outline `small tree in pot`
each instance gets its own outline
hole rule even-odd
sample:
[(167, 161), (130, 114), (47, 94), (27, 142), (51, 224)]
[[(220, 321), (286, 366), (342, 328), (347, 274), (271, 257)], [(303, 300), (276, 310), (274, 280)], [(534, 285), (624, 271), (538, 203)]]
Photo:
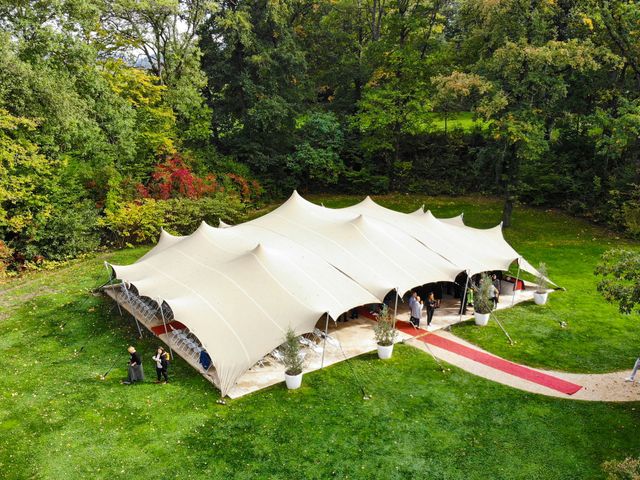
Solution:
[(534, 293), (534, 302), (538, 305), (544, 305), (547, 301), (548, 295), (547, 288), (548, 290), (547, 268), (545, 263), (540, 263), (538, 267), (538, 273), (536, 277), (536, 281), (537, 285), (536, 290)]
[(384, 305), (381, 313), (378, 318), (378, 320), (374, 326), (374, 333), (378, 348), (378, 355), (380, 359), (387, 359), (391, 357), (393, 349), (394, 342), (396, 338), (397, 334), (393, 324), (393, 319), (388, 307)]
[(283, 356), (282, 360), (285, 367), (285, 381), (288, 389), (296, 389), (300, 387), (302, 379), (303, 361), (301, 354), (299, 341), (297, 336), (290, 326), (286, 332), (285, 341), (280, 348)]
[(493, 285), (490, 277), (486, 274), (482, 274), (479, 285), (475, 288), (474, 297), (474, 317), (476, 325), (483, 326), (487, 325), (492, 309)]

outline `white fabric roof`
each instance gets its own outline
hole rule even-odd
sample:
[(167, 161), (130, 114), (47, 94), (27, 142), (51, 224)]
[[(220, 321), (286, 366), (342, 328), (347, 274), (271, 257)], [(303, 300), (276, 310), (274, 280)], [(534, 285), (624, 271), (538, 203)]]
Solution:
[(507, 269), (512, 261), (521, 257), (505, 241), (499, 228), (480, 230), (437, 219), (421, 209), (411, 214), (405, 214), (384, 208), (367, 198), (355, 206), (341, 209), (329, 209), (310, 203), (295, 192), (286, 202), (275, 210), (257, 219), (235, 226), (220, 223), (220, 229), (203, 224), (190, 236), (178, 237), (162, 231), (157, 245), (135, 263), (127, 266), (112, 265), (117, 278), (135, 286), (140, 294), (169, 304), (175, 318), (187, 326), (198, 338), (211, 357), (220, 379), (221, 392), (224, 396), (242, 374), (266, 354), (281, 344), (289, 325), (298, 335), (310, 331), (325, 312), (334, 318), (354, 307), (382, 301), (386, 294), (395, 289), (401, 294), (417, 286), (436, 281), (452, 281), (463, 269), (475, 273), (488, 270)]

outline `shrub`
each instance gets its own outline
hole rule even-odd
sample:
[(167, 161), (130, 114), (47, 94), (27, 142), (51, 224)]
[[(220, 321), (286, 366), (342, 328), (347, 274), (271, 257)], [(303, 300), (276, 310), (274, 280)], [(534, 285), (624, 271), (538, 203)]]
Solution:
[(129, 244), (145, 244), (155, 242), (162, 227), (173, 234), (184, 235), (191, 234), (204, 221), (212, 225), (216, 225), (220, 219), (231, 223), (235, 223), (242, 219), (245, 206), (237, 196), (217, 192), (214, 196), (197, 199), (179, 198), (166, 200), (144, 199), (139, 202), (130, 202), (113, 211), (107, 211), (101, 225), (106, 228), (112, 243), (118, 246), (123, 246)]
[(397, 332), (394, 327), (392, 315), (389, 310), (386, 304), (383, 304), (382, 311), (378, 318), (378, 320), (374, 326), (374, 333), (377, 344), (381, 346), (392, 346), (397, 336)]
[(13, 257), (13, 250), (6, 245), (1, 239), (0, 242), (0, 280), (6, 276), (8, 268), (11, 265)]
[(163, 202), (165, 208), (163, 225), (166, 230), (174, 234), (185, 235), (189, 234), (196, 230), (202, 221), (212, 225), (217, 225), (221, 218), (228, 223), (237, 223), (242, 217), (245, 206), (237, 196), (219, 193), (212, 197), (207, 197), (196, 200), (188, 199), (173, 199)]
[(105, 217), (101, 220), (100, 224), (106, 228), (110, 235), (112, 243), (120, 247), (129, 244), (141, 244), (150, 243), (158, 237), (160, 230), (164, 223), (164, 202), (151, 199), (145, 199), (140, 202), (132, 202), (122, 205), (114, 211), (108, 210), (105, 213)]
[(548, 274), (546, 264), (541, 262), (538, 267), (538, 274), (536, 277), (537, 288), (536, 291), (538, 293), (545, 293), (548, 287), (548, 282), (547, 278)]
[(492, 304), (491, 300), (492, 296), (492, 289), (493, 285), (490, 277), (486, 274), (482, 274), (479, 284), (474, 293), (474, 311), (480, 314), (489, 314), (492, 310)]
[(289, 327), (285, 336), (285, 341), (280, 348), (283, 355), (283, 361), (285, 368), (285, 374), (293, 376), (298, 375), (302, 373), (303, 365), (303, 361), (300, 354), (300, 344), (297, 336), (291, 327)]
[(607, 476), (607, 480), (640, 480), (640, 458), (627, 458), (621, 461), (609, 461), (604, 463), (602, 467)]
[(57, 206), (45, 223), (37, 229), (35, 238), (26, 248), (27, 257), (42, 255), (45, 259), (58, 261), (71, 259), (79, 255), (96, 249), (99, 245), (98, 216), (95, 208), (90, 201), (84, 201), (73, 205)]

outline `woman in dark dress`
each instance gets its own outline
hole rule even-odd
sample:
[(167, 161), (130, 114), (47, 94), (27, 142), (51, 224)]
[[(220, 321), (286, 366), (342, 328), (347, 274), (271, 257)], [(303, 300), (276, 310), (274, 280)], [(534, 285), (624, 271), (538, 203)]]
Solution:
[(427, 312), (427, 327), (429, 326), (432, 320), (437, 303), (433, 292), (431, 292), (428, 296), (427, 301), (425, 304)]
[(139, 381), (144, 381), (144, 374), (141, 357), (133, 346), (129, 346), (128, 349), (130, 356), (128, 371), (128, 376), (127, 381), (122, 383), (128, 384), (132, 384)]

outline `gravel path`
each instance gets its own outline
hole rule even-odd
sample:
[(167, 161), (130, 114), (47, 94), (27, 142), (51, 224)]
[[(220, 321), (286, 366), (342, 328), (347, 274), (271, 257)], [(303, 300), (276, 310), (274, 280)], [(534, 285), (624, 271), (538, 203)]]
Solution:
[[(517, 377), (432, 345), (428, 346), (417, 338), (405, 339), (405, 343), (427, 352), (431, 353), (439, 359), (473, 374), (493, 381), (529, 392), (555, 397), (576, 400), (617, 402), (640, 401), (640, 377), (637, 377), (634, 383), (625, 382), (625, 378), (630, 375), (631, 370), (602, 374), (580, 374), (534, 369), (579, 385), (584, 387), (572, 395), (567, 395), (541, 385)], [(448, 332), (440, 330), (429, 335), (438, 335), (479, 351), (485, 351)]]

